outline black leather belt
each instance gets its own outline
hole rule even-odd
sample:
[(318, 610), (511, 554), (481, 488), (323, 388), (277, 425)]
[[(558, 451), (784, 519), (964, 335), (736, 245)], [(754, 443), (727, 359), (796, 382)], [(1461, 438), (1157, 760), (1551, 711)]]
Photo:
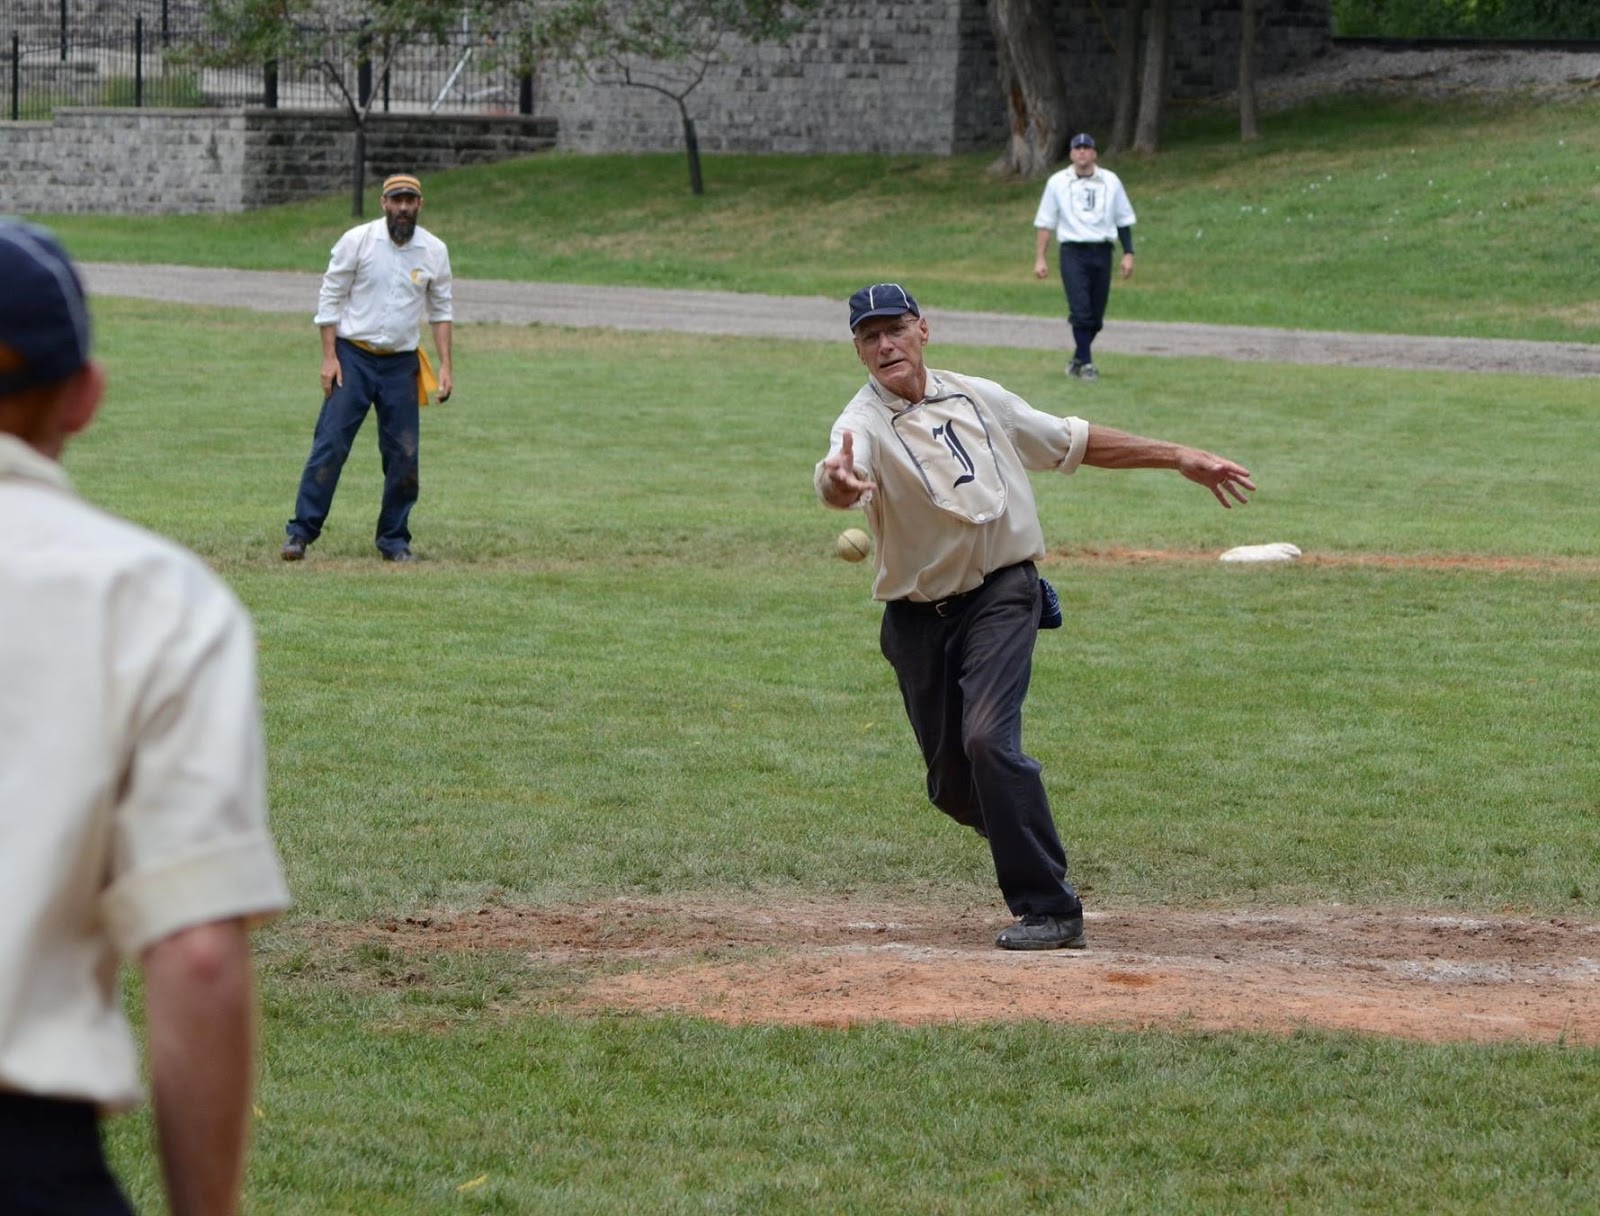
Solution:
[(981, 586), (967, 592), (957, 594), (932, 603), (927, 606), (936, 614), (943, 619), (953, 615), (964, 607), (966, 601), (972, 597), (976, 591), (981, 590)]
[(1015, 566), (1007, 566), (991, 572), (985, 578), (977, 587), (933, 601), (917, 601), (906, 599), (898, 602), (918, 611), (932, 613), (942, 618), (949, 618), (964, 608), (967, 601), (984, 589), (989, 582), (1015, 568)]
[(901, 606), (920, 613), (930, 613), (946, 619), (964, 607), (966, 602), (982, 588), (981, 583), (978, 588), (946, 597), (936, 601), (922, 601), (907, 599), (896, 601)]

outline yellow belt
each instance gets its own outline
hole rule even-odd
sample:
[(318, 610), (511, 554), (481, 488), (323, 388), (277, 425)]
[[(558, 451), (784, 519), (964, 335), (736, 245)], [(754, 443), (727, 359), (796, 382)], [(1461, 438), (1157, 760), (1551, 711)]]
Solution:
[[(430, 394), (437, 392), (439, 387), (438, 381), (425, 350), (420, 345), (416, 349), (419, 361), (418, 396), (418, 405), (424, 407), (430, 404)], [(344, 339), (353, 345), (374, 355), (389, 356), (401, 353), (410, 353), (383, 349), (361, 340)]]

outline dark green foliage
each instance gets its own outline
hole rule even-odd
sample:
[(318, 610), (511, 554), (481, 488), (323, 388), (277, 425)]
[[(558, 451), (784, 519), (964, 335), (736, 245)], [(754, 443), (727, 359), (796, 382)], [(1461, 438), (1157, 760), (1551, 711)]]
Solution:
[(1526, 39), (1600, 39), (1600, 7), (1591, 0), (1334, 0), (1332, 8), (1334, 34), (1349, 37)]

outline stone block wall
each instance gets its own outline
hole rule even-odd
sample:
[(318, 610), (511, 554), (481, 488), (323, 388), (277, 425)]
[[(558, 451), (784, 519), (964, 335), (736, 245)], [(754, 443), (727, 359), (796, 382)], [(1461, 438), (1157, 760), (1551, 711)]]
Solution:
[[(836, 2), (784, 47), (744, 47), (710, 71), (685, 100), (702, 151), (956, 154), (1003, 145), (1006, 135), (995, 48), (984, 0)], [(680, 115), (672, 100), (647, 89), (589, 82), (553, 71), (541, 80), (535, 108), (560, 120), (560, 148), (582, 152), (675, 150), (684, 144)], [(1102, 128), (1110, 123), (1116, 72), (1116, 41), (1126, 0), (1055, 0), (1053, 13), (1074, 127)], [(1236, 87), (1241, 0), (1173, 4), (1171, 87), (1177, 98), (1218, 97)], [(1268, 74), (1325, 53), (1331, 44), (1330, 0), (1263, 0), (1257, 70)]]
[[(986, 0), (837, 0), (785, 46), (735, 47), (728, 61), (714, 66), (685, 100), (702, 150), (712, 152), (953, 154), (1002, 147), (1007, 134)], [(225, 211), (347, 191), (352, 137), (341, 115), (330, 110), (60, 110), (52, 124), (0, 124), (0, 211)], [(670, 98), (643, 88), (595, 84), (550, 69), (540, 74), (533, 118), (499, 114), (373, 114), (369, 130), (369, 166), (375, 179), (396, 168), (429, 170), (503, 159), (555, 146), (579, 152), (677, 151), (685, 140), (678, 109)], [(1053, 0), (1057, 42), (1068, 89), (1070, 126), (1102, 132), (1112, 119), (1117, 34), (1128, 0)], [(1200, 0), (1173, 6), (1171, 85), (1176, 98), (1220, 96), (1235, 88), (1241, 0)], [(1258, 65), (1264, 75), (1320, 55), (1331, 45), (1330, 0), (1263, 0)], [(14, 0), (42, 21), (47, 0)]]
[[(956, 139), (956, 95), (964, 51), (977, 22), (985, 22), (983, 0), (847, 0), (829, 6), (828, 15), (808, 25), (785, 46), (744, 47), (711, 69), (686, 100), (703, 151), (834, 152), (949, 152)], [(568, 72), (550, 70), (540, 80), (534, 108), (559, 119), (561, 148), (580, 152), (670, 150), (683, 146), (680, 112), (669, 98), (645, 88), (590, 84)], [(682, 76), (667, 69), (662, 76), (672, 88)], [(983, 83), (967, 77), (966, 86)]]
[[(61, 109), (50, 123), (0, 123), (0, 212), (145, 214), (228, 212), (336, 194), (349, 190), (354, 136), (341, 114), (258, 109), (81, 109)], [(557, 142), (554, 120), (516, 116), (373, 115), (368, 121), (367, 174), (374, 185), (395, 171), (426, 173), (472, 164), (488, 163), (548, 150)]]
[(243, 210), (245, 203), (244, 163), (247, 143), (244, 114), (197, 110), (126, 110), (62, 109), (51, 122), (0, 124), (0, 211), (63, 213), (188, 213)]
[[(437, 115), (373, 114), (368, 118), (366, 146), (367, 177), (374, 185), (393, 172), (412, 172), (422, 175), (447, 169), (492, 163), (549, 150), (556, 144), (556, 125), (553, 119), (513, 115)], [(248, 206), (267, 206), (349, 190), (355, 136), (343, 114), (335, 111), (244, 110), (249, 134), (249, 150), (245, 171)]]

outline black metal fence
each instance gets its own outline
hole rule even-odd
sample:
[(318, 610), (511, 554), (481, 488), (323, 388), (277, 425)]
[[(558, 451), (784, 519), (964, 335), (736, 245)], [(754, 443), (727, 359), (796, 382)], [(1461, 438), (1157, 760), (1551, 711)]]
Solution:
[[(0, 117), (12, 120), (47, 120), (58, 106), (160, 107), (217, 107), (262, 106), (301, 109), (326, 109), (345, 105), (322, 71), (275, 63), (228, 68), (205, 67), (196, 50), (218, 49), (217, 35), (207, 27), (202, 8), (190, 0), (20, 0), (21, 13), (11, 13), (13, 28), (0, 30)], [(371, 99), (373, 111), (532, 113), (533, 76), (508, 66), (498, 54), (500, 33), (474, 29), (465, 17), (445, 40), (426, 39), (403, 49), (383, 72), (374, 64), (360, 25), (339, 32), (332, 56), (340, 77), (362, 105)]]

